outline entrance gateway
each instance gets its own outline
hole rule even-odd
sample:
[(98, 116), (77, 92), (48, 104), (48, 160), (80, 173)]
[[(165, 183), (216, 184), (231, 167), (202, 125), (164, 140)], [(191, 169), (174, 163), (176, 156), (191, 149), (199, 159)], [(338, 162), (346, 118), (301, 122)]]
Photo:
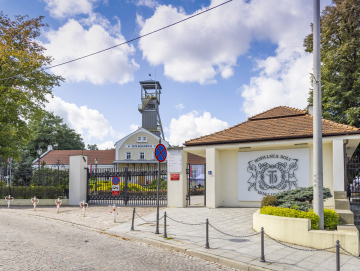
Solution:
[[(143, 166), (130, 168), (127, 167), (116, 170), (112, 169), (97, 169), (93, 172), (87, 171), (87, 202), (90, 204), (105, 205), (111, 205), (115, 204), (121, 206), (156, 206), (156, 186), (158, 175), (158, 170), (150, 167)], [(160, 163), (160, 176), (159, 199), (160, 206), (167, 206), (167, 163)], [(113, 193), (115, 185), (118, 189), (117, 193)]]

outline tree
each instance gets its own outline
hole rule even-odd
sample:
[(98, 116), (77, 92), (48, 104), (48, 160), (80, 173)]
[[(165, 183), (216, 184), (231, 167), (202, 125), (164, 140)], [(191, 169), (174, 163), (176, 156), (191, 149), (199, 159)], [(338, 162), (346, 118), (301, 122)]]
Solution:
[(84, 148), (84, 144), (80, 135), (76, 133), (73, 129), (69, 128), (67, 124), (63, 123), (63, 119), (55, 115), (51, 112), (45, 112), (44, 117), (40, 120), (34, 120), (29, 122), (29, 126), (32, 131), (34, 136), (27, 146), (27, 148), (31, 157), (35, 158), (37, 157), (36, 150), (40, 147), (46, 150), (48, 145), (52, 145), (54, 149), (59, 150), (80, 150)]
[(87, 147), (88, 150), (99, 150), (97, 146), (97, 144), (92, 144), (94, 145), (88, 144)]
[[(333, 5), (326, 7), (321, 16), (321, 58), (322, 64), (321, 68), (322, 78), (322, 93), (323, 117), (337, 122), (360, 127), (360, 55), (360, 2), (356, 0), (333, 0)], [(313, 53), (313, 35), (311, 34), (305, 38), (304, 43), (305, 51)], [(310, 91), (309, 103), (312, 103), (312, 91)]]
[(46, 95), (52, 95), (51, 89), (59, 84), (64, 78), (46, 72), (44, 69), (51, 64), (52, 58), (43, 54), (45, 49), (35, 40), (40, 34), (40, 29), (46, 25), (42, 22), (43, 16), (29, 20), (28, 16), (15, 16), (14, 22), (6, 15), (0, 12), (0, 158), (3, 159), (9, 157), (20, 159), (22, 147), (27, 144), (32, 135), (29, 127), (26, 123), (30, 120), (39, 120), (44, 114), (44, 103), (47, 102)]

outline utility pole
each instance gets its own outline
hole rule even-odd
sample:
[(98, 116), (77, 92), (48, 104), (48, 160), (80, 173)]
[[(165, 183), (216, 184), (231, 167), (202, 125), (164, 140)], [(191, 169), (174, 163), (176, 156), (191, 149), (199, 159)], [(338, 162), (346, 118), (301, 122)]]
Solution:
[(323, 166), (322, 143), (322, 106), (321, 83), (321, 71), (320, 38), (320, 0), (313, 0), (313, 71), (313, 140), (313, 177), (314, 199), (314, 212), (320, 216), (319, 225), (319, 229), (324, 230), (324, 216), (323, 193)]

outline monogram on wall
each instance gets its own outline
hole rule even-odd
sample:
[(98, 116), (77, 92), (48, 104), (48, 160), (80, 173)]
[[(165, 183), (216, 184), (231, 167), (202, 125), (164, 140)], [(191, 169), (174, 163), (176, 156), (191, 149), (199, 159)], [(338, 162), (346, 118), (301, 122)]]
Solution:
[(239, 167), (239, 200), (254, 201), (259, 201), (264, 195), (274, 195), (280, 192), (295, 189), (299, 187), (304, 187), (309, 186), (310, 182), (309, 169), (309, 149), (288, 149), (286, 150), (260, 151), (252, 152), (239, 152), (239, 159), (238, 163)]

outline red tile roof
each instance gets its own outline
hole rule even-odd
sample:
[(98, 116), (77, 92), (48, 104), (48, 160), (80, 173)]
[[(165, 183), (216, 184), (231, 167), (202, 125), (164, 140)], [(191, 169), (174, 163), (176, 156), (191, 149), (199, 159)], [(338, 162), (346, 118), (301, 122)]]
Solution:
[[(214, 144), (223, 144), (249, 142), (286, 139), (309, 138), (313, 136), (313, 116), (302, 110), (283, 106), (279, 106), (249, 118), (248, 120), (244, 122), (219, 132), (190, 140), (185, 142), (185, 146), (190, 146)], [(323, 119), (322, 121), (323, 137), (329, 136), (353, 134), (360, 134), (360, 129), (355, 127), (350, 126)]]
[[(87, 163), (90, 164), (95, 164), (94, 160), (95, 160), (96, 157), (98, 160), (98, 165), (106, 165), (109, 164), (110, 166), (115, 159), (115, 150), (83, 150), (85, 151), (79, 150), (53, 150), (51, 151), (41, 158), (40, 162), (46, 161), (44, 162), (48, 165), (51, 165), (56, 164), (59, 159), (60, 163), (65, 165), (69, 165), (69, 156), (74, 155), (84, 155), (88, 156), (88, 160)], [(38, 163), (38, 161), (35, 162)]]

